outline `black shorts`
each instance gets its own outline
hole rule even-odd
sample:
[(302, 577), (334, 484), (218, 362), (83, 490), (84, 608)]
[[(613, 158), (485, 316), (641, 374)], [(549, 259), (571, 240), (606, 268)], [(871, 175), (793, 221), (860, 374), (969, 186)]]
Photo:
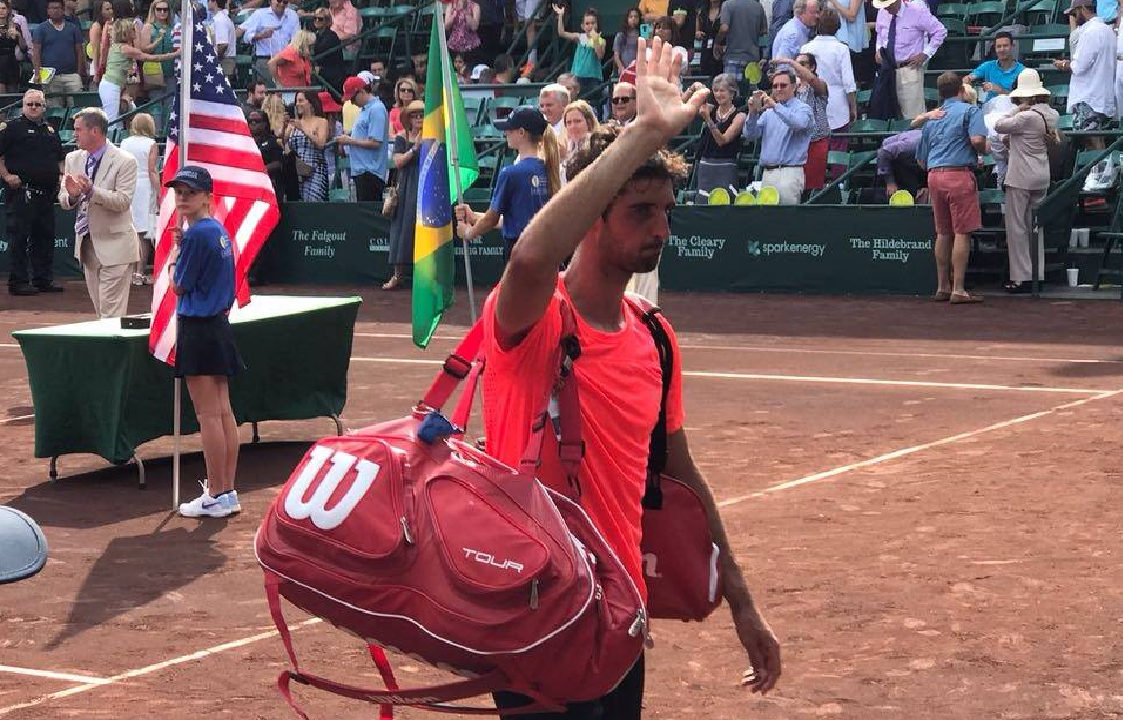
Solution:
[[(645, 668), (644, 655), (641, 654), (635, 664), (615, 688), (606, 695), (596, 700), (569, 704), (564, 713), (534, 713), (518, 715), (499, 715), (503, 718), (530, 720), (639, 720), (641, 716), (645, 679)], [(530, 698), (510, 692), (493, 693), (493, 699), (500, 710), (517, 708), (530, 703)]]
[(231, 327), (225, 314), (207, 317), (177, 316), (176, 360), (175, 377), (202, 376), (234, 376), (244, 369), (244, 364), (235, 344)]

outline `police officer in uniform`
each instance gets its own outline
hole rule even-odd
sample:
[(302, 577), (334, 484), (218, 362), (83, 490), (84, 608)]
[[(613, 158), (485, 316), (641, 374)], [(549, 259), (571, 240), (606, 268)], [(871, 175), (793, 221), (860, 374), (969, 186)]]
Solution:
[[(0, 126), (0, 178), (5, 183), (7, 214), (7, 232), (10, 249), (9, 292), (14, 295), (35, 295), (41, 292), (62, 292), (63, 288), (54, 284), (52, 267), (55, 236), (55, 217), (54, 208), (65, 151), (55, 129), (43, 119), (46, 108), (44, 94), (38, 90), (27, 90), (22, 99), (22, 117)], [(30, 277), (27, 270), (29, 259), (31, 268)]]

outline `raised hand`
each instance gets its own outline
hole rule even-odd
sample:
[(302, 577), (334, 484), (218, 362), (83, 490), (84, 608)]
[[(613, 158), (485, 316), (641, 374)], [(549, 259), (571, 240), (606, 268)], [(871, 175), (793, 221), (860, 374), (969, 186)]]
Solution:
[(681, 96), (680, 83), (681, 58), (673, 53), (673, 47), (656, 37), (652, 42), (650, 57), (647, 52), (647, 40), (641, 37), (638, 41), (636, 65), (636, 91), (637, 113), (636, 124), (662, 136), (667, 140), (673, 138), (696, 117), (708, 94), (708, 90), (696, 91), (685, 99)]

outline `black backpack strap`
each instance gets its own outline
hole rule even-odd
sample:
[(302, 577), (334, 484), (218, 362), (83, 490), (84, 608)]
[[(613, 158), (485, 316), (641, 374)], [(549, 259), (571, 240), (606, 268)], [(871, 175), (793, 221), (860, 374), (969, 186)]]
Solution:
[(648, 472), (647, 483), (642, 503), (643, 507), (649, 509), (661, 509), (663, 497), (659, 478), (665, 469), (668, 455), (667, 442), (667, 403), (675, 362), (673, 346), (662, 322), (658, 317), (661, 312), (659, 308), (633, 296), (628, 296), (627, 300), (652, 335), (659, 358), (662, 383), (660, 408), (656, 424), (652, 432), (649, 445)]

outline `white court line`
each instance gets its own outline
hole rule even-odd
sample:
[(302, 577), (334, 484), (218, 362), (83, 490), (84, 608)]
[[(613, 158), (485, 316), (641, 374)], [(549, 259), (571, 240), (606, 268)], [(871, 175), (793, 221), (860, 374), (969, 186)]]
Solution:
[(1015, 425), (1025, 423), (1067, 409), (1083, 405), (1087, 403), (1108, 398), (1123, 393), (1123, 390), (1101, 392), (1093, 396), (1055, 406), (1046, 410), (1028, 414), (1009, 420), (998, 422), (985, 427), (887, 453), (882, 455), (769, 487), (761, 491), (728, 499), (718, 502), (718, 507), (728, 507), (749, 500), (763, 497), (767, 494), (786, 490), (833, 477), (858, 469), (868, 467), (933, 448), (949, 444)]
[[(683, 371), (682, 376), (717, 379), (735, 379), (840, 384), (856, 384), (910, 387), (942, 388), (999, 391), (1088, 394), (1111, 392), (1107, 390), (1092, 388), (1063, 388), (1028, 386), (1015, 386), (988, 384), (952, 383), (921, 381), (914, 381), (818, 376), (802, 376), (767, 374), (724, 373), (701, 371)], [(352, 357), (351, 361), (394, 364), (444, 365), (442, 360), (403, 358), (386, 358)]]
[[(1123, 364), (1123, 360), (1075, 358), (1058, 358), (1023, 356), (1004, 356), (969, 354), (927, 353), (851, 350), (815, 349), (800, 347), (785, 347), (750, 345), (716, 345), (680, 343), (679, 348), (684, 349), (781, 353), (792, 353), (912, 358), (926, 358), (975, 360), (1013, 362), (1036, 362), (1086, 364)], [(355, 337), (387, 339), (412, 339), (411, 335), (400, 333), (375, 333), (355, 332)], [(460, 340), (458, 336), (434, 336), (433, 340)]]
[(33, 414), (18, 416), (7, 418), (0, 420), (0, 425), (18, 421), (30, 419), (35, 417)]
[(0, 348), (17, 348), (20, 346), (17, 344), (3, 343), (5, 344), (0, 344)]
[(853, 378), (814, 376), (800, 376), (765, 374), (727, 373), (697, 371), (683, 371), (682, 376), (714, 378), (762, 380), (818, 383), (863, 384), (909, 387), (950, 388), (961, 389), (1059, 393), (1068, 393), (1087, 394), (1112, 392), (1107, 390), (1091, 388), (1067, 388), (1028, 386), (1013, 386), (989, 384), (951, 383), (920, 381), (908, 381), (862, 378)]
[[(4, 715), (20, 709), (36, 706), (52, 700), (82, 693), (107, 685), (153, 673), (177, 665), (189, 662), (222, 652), (241, 647), (279, 635), (278, 630), (272, 630), (249, 637), (219, 645), (176, 658), (157, 663), (109, 677), (38, 697), (30, 701), (6, 707), (0, 709), (0, 715)], [(304, 627), (324, 622), (319, 618), (311, 618), (290, 626), (294, 631)]]
[(50, 679), (69, 681), (95, 685), (110, 684), (108, 679), (91, 676), (63, 673), (28, 668), (0, 665), (0, 672), (39, 677)]
[(725, 345), (685, 344), (680, 343), (679, 348), (686, 349), (785, 353), (892, 357), (909, 358), (930, 358), (976, 360), (1012, 362), (1038, 362), (1084, 364), (1123, 364), (1123, 360), (1096, 359), (1052, 358), (1025, 356), (1020, 357), (967, 354), (927, 353), (914, 353), (874, 351), (815, 349), (799, 347), (729, 346)]

